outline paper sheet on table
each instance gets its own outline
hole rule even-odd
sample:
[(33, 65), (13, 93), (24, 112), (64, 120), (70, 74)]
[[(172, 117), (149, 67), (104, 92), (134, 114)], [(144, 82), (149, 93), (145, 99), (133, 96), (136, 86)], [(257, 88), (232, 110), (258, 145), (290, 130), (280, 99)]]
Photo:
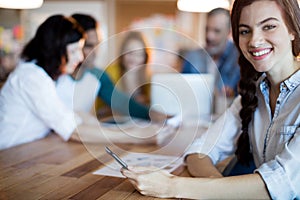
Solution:
[[(122, 156), (120, 156), (122, 160), (126, 162), (128, 166), (141, 166), (145, 167), (150, 166), (154, 166), (172, 172), (176, 169), (183, 163), (183, 159), (173, 156), (160, 155), (143, 153), (129, 153), (129, 154)], [(100, 175), (118, 177), (124, 178), (124, 177), (120, 172), (120, 165), (115, 161), (113, 160), (109, 163), (108, 163), (101, 168), (92, 173), (98, 175)]]

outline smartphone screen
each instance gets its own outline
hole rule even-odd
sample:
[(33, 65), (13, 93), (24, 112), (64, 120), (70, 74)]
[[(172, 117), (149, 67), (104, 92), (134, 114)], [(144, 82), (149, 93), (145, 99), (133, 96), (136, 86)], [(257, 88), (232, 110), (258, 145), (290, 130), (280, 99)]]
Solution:
[(105, 147), (106, 152), (110, 155), (124, 168), (128, 170), (128, 165), (118, 156), (107, 147)]

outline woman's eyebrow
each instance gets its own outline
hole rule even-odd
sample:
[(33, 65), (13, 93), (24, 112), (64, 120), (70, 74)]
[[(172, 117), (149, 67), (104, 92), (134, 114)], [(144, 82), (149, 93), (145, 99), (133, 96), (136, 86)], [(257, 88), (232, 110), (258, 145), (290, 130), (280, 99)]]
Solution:
[(266, 19), (261, 21), (262, 22), (257, 23), (258, 26), (272, 20), (279, 21), (277, 18), (273, 17), (270, 17)]
[[(267, 22), (272, 20), (279, 21), (277, 18), (273, 17), (269, 17), (269, 18), (263, 20), (257, 23), (256, 25), (259, 26)], [(249, 28), (249, 25), (243, 24), (239, 24), (238, 28), (239, 26), (239, 28), (244, 27), (245, 28)]]
[(249, 28), (249, 26), (245, 24), (239, 24), (239, 26), (237, 27), (241, 28), (245, 27), (243, 28)]

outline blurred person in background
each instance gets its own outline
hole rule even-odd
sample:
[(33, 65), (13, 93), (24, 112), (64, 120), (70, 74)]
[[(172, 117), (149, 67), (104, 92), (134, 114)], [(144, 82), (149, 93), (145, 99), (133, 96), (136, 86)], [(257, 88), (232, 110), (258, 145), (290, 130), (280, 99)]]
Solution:
[(17, 64), (17, 59), (15, 54), (10, 52), (6, 52), (5, 50), (1, 49), (0, 50), (0, 89), (5, 82), (9, 75), (11, 71), (13, 71)]
[[(216, 8), (211, 11), (207, 14), (206, 31), (205, 35), (206, 41), (206, 47), (189, 51), (186, 52), (183, 59), (182, 73), (211, 73), (215, 75), (216, 81), (216, 90), (215, 92), (223, 94), (226, 94), (227, 97), (233, 97), (237, 95), (237, 88), (238, 82), (240, 78), (240, 74), (238, 62), (238, 58), (239, 54), (237, 49), (234, 44), (230, 39), (231, 27), (229, 10), (222, 8)], [(216, 70), (215, 64), (218, 68)], [(215, 96), (219, 96), (218, 94)]]
[[(77, 13), (71, 15), (82, 27), (85, 30), (87, 37), (83, 48), (84, 60), (77, 68), (72, 75), (61, 76), (57, 81), (57, 90), (60, 97), (69, 105), (74, 97), (74, 109), (79, 111), (90, 112), (94, 107), (95, 100), (100, 99), (111, 109), (119, 114), (149, 120), (150, 118), (156, 122), (162, 122), (165, 120), (166, 116), (162, 113), (157, 112), (145, 105), (136, 101), (127, 94), (117, 89), (105, 71), (95, 66), (95, 61), (97, 54), (97, 46), (100, 42), (100, 37), (98, 24), (95, 18), (87, 14)], [(112, 114), (110, 110), (109, 113), (97, 100), (96, 107), (96, 112), (100, 118), (102, 118)], [(75, 88), (75, 97), (71, 87)], [(69, 91), (69, 94), (66, 92)]]
[[(133, 136), (121, 131), (116, 131), (112, 132), (104, 127), (100, 127), (97, 118), (86, 112), (75, 112), (67, 106), (72, 102), (65, 105), (58, 95), (55, 85), (55, 81), (61, 76), (65, 74), (72, 74), (78, 65), (84, 58), (82, 49), (85, 42), (85, 35), (83, 30), (78, 24), (75, 19), (61, 15), (54, 15), (47, 18), (38, 28), (34, 36), (25, 46), (21, 54), (21, 61), (15, 69), (10, 75), (0, 91), (0, 149), (4, 149), (43, 138), (53, 131), (59, 135), (65, 141), (71, 140), (96, 143), (101, 142), (144, 143), (156, 142), (154, 138), (147, 138), (147, 140), (142, 140), (136, 135)], [(145, 134), (140, 129), (137, 133)]]
[(121, 90), (129, 94), (137, 101), (144, 104), (150, 104), (150, 83), (149, 85), (150, 77), (150, 73), (147, 67), (148, 62), (149, 58), (149, 54), (144, 37), (141, 32), (135, 31), (128, 31), (125, 36), (121, 44), (119, 57), (115, 63), (107, 67), (107, 73), (111, 76), (115, 83), (117, 83)]
[(35, 35), (27, 44), (24, 48), (21, 54), (21, 61), (6, 81), (0, 93), (0, 134), (1, 140), (0, 145), (0, 149), (6, 148), (43, 138), (52, 130), (53, 130), (65, 140), (69, 140), (78, 123), (74, 119), (74, 113), (66, 108), (57, 95), (55, 88), (54, 82), (61, 74), (68, 73), (72, 73), (78, 63), (83, 60), (82, 50), (84, 39), (84, 31), (73, 20), (60, 15), (54, 15), (45, 20), (38, 28)]

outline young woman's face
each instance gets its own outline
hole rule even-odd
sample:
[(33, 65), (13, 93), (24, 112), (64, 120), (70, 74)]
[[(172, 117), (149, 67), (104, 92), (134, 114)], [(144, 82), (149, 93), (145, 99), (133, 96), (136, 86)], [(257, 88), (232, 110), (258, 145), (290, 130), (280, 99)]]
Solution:
[(251, 63), (258, 72), (280, 72), (290, 65), (292, 65), (293, 60), (292, 47), (291, 41), (294, 40), (294, 35), (290, 33), (282, 16), (282, 13), (279, 6), (273, 1), (263, 0), (265, 1), (256, 1), (250, 5), (245, 7), (242, 11), (239, 24), (239, 46), (247, 60)]
[(83, 54), (83, 50), (84, 40), (82, 39), (77, 42), (73, 43), (67, 45), (67, 49), (68, 61), (64, 67), (63, 69), (63, 73), (67, 73), (69, 74), (73, 73), (76, 68), (80, 62), (82, 62), (84, 58)]
[(138, 40), (130, 40), (127, 44), (126, 49), (125, 47), (125, 52), (129, 52), (123, 56), (123, 63), (126, 69), (129, 70), (141, 65), (144, 64), (145, 56), (145, 48), (142, 42)]

